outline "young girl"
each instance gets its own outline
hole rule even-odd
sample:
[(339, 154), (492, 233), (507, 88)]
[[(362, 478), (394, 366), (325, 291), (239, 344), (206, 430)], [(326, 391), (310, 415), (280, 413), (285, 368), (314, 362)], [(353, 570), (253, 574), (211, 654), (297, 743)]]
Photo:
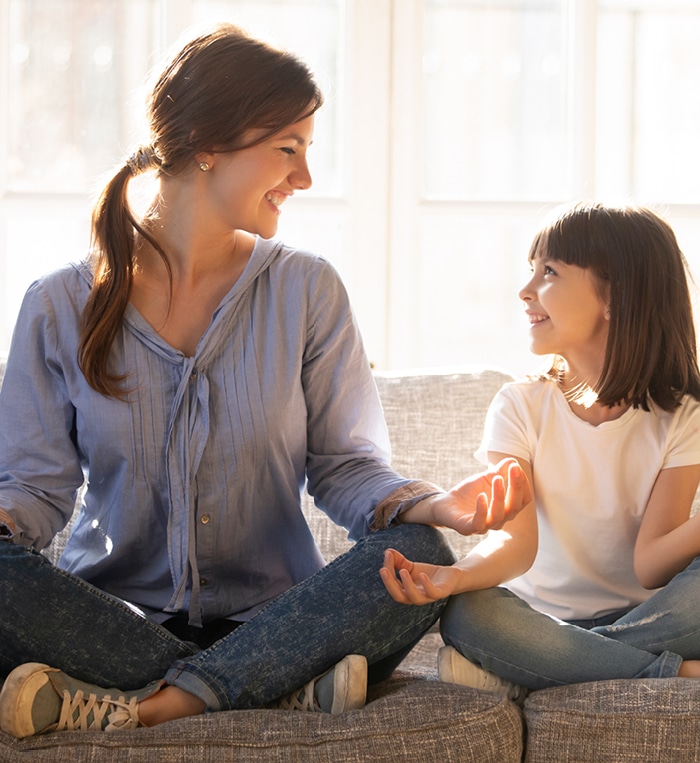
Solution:
[[(388, 545), (399, 544), (407, 554), (453, 562), (450, 549), (430, 522), (469, 532), (500, 525), (529, 501), (527, 482), (515, 461), (475, 477), (447, 492), (399, 475), (388, 466), (388, 440), (378, 395), (344, 288), (327, 260), (273, 240), (284, 201), (312, 184), (306, 157), (322, 96), (304, 63), (225, 24), (185, 44), (160, 75), (149, 99), (150, 140), (117, 168), (94, 209), (92, 256), (39, 280), (27, 293), (13, 339), (0, 398), (0, 668), (0, 728), (19, 737), (60, 729), (129, 728), (209, 711), (266, 706), (287, 695), (281, 705), (338, 713), (364, 705), (367, 680), (387, 676), (442, 611), (443, 602), (410, 610), (391, 601), (376, 573)], [(326, 567), (300, 508), (300, 490), (306, 481), (318, 504), (359, 543)], [(58, 570), (38, 553), (67, 522), (86, 474), (87, 493)], [(128, 205), (129, 179), (150, 168), (157, 176), (152, 204), (142, 219)]]
[(504, 529), (489, 533), (464, 559), (449, 567), (412, 563), (395, 551), (387, 552), (381, 578), (396, 601), (418, 605), (452, 596), (440, 622), (446, 646), (439, 651), (438, 666), (441, 680), (523, 696), (524, 690), (603, 679), (700, 675), (700, 515), (688, 518), (700, 475), (700, 378), (685, 262), (670, 226), (648, 209), (579, 204), (555, 217), (535, 238), (529, 256), (533, 276), (520, 293), (530, 325), (530, 345), (534, 354), (555, 356), (546, 374), (505, 385), (490, 406), (480, 455), (493, 462), (507, 455), (517, 459), (533, 484), (533, 502)]

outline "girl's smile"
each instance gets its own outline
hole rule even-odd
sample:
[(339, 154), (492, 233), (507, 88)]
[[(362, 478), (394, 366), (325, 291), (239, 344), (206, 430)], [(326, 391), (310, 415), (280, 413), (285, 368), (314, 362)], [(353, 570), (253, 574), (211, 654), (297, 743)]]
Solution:
[(530, 324), (534, 326), (548, 320), (548, 316), (542, 314), (536, 313), (526, 310)]
[(533, 270), (531, 279), (520, 291), (519, 296), (526, 306), (526, 312), (530, 325), (530, 348), (537, 355), (556, 354), (577, 365), (585, 363), (586, 370), (596, 378), (591, 362), (602, 363), (606, 344), (609, 321), (606, 301), (600, 285), (590, 270), (543, 256), (536, 256), (531, 263)]

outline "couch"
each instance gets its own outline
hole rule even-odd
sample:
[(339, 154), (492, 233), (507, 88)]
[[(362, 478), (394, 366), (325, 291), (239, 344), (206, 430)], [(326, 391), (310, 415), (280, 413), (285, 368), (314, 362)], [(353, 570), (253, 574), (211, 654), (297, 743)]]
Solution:
[[(365, 708), (339, 716), (272, 710), (231, 711), (170, 722), (154, 728), (120, 732), (65, 732), (18, 740), (0, 732), (0, 762), (51, 763), (58, 761), (90, 761), (96, 763), (254, 762), (305, 763), (393, 763), (398, 760), (419, 763), (544, 763), (687, 763), (700, 760), (700, 682), (685, 679), (613, 680), (531, 692), (523, 708), (490, 693), (439, 683), (436, 671), (436, 654), (441, 642), (436, 628), (425, 636), (390, 679), (370, 687)], [(486, 409), (495, 391), (511, 377), (496, 369), (466, 368), (376, 375), (394, 448), (394, 465), (399, 472), (449, 486), (480, 468), (472, 455), (479, 441)], [(327, 560), (349, 546), (344, 532), (330, 523), (306, 498), (303, 507)], [(476, 541), (449, 534), (460, 555)], [(61, 537), (45, 552), (55, 560), (61, 552)], [(0, 359), (0, 380), (5, 364)]]

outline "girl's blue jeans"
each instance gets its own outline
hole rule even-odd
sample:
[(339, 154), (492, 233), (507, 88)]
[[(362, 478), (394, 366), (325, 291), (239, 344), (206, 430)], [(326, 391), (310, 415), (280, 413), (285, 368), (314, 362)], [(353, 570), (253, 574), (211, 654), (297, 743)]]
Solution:
[(503, 678), (531, 689), (538, 689), (581, 682), (620, 678), (669, 677), (676, 676), (683, 659), (700, 659), (700, 557), (643, 603), (628, 611), (618, 612), (599, 620), (564, 622), (540, 613), (503, 587), (460, 594), (451, 598), (441, 618), (441, 632), (445, 643), (453, 646), (468, 659)]
[(438, 618), (446, 602), (442, 601), (416, 608), (393, 602), (378, 575), (386, 548), (393, 547), (412, 559), (451, 565), (455, 557), (441, 532), (426, 526), (409, 524), (371, 534), (311, 577), (285, 592), (250, 620), (202, 652), (145, 618), (121, 601), (54, 567), (41, 555), (9, 542), (0, 542), (0, 678), (24, 662), (43, 662), (89, 683), (126, 690), (137, 689), (159, 678), (196, 695), (213, 711), (261, 707), (303, 685), (349, 654), (365, 655), (370, 666), (369, 679), (373, 682), (387, 677)]

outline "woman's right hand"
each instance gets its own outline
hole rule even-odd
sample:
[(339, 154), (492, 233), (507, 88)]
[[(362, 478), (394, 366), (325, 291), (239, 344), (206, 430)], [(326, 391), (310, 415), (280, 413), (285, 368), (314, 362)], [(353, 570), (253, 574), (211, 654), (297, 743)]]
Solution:
[(387, 590), (394, 600), (402, 604), (421, 605), (434, 602), (446, 598), (455, 592), (459, 581), (464, 572), (453, 566), (444, 566), (425, 563), (416, 563), (409, 560), (396, 550), (388, 549), (385, 553), (383, 566), (380, 570), (380, 575)]
[(0, 510), (0, 540), (6, 540), (10, 541), (16, 533), (16, 526), (14, 521), (8, 513), (1, 509)]
[(498, 530), (517, 516), (532, 500), (532, 491), (528, 476), (519, 462), (514, 457), (505, 457), (489, 469), (469, 477), (445, 492), (431, 495), (399, 515), (399, 522), (418, 523), (450, 528), (463, 535), (482, 534), (490, 530)]

